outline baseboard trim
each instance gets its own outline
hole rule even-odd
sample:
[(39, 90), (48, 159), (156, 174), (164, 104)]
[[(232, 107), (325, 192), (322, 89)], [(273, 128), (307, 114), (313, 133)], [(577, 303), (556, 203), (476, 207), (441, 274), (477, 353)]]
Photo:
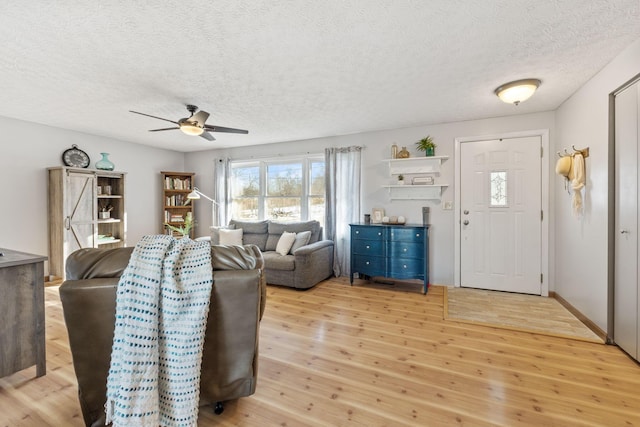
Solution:
[(607, 341), (607, 334), (601, 329), (593, 322), (574, 307), (567, 301), (554, 291), (550, 291), (548, 296), (555, 299), (572, 314), (606, 343)]

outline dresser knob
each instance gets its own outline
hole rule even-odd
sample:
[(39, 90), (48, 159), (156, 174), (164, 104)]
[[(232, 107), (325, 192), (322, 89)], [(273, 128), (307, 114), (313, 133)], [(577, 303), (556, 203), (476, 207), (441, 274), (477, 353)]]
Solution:
[(406, 269), (407, 267), (407, 265), (403, 265), (403, 268)]
[(368, 261), (367, 260), (366, 265), (369, 265), (371, 263)]
[(407, 252), (407, 248), (405, 248), (404, 247), (403, 252)]
[(359, 234), (359, 231), (354, 232), (357, 234)]
[(380, 234), (382, 233), (378, 232), (378, 236), (382, 235)]
[(418, 233), (417, 232), (416, 237), (420, 237), (420, 233)]
[(366, 249), (370, 249), (370, 246), (368, 245), (367, 244)]

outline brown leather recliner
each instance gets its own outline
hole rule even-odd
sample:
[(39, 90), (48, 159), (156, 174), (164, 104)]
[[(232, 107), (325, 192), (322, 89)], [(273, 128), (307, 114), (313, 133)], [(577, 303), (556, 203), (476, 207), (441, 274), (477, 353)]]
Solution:
[[(255, 392), (257, 375), (259, 322), (264, 310), (266, 298), (266, 284), (263, 271), (263, 258), (257, 246), (212, 246), (213, 277), (214, 281), (205, 337), (201, 371), (200, 404), (216, 404), (216, 413), (222, 411), (222, 402), (250, 395)], [(78, 386), (79, 398), (86, 426), (105, 426), (106, 383), (108, 374), (115, 323), (115, 310), (116, 290), (119, 278), (127, 265), (133, 248), (99, 249), (80, 249), (71, 254), (66, 261), (66, 280), (59, 288)]]

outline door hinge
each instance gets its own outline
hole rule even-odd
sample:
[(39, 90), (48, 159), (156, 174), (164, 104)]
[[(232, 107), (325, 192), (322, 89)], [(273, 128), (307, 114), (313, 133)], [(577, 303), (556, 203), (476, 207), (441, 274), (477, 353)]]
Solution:
[(540, 216), (542, 222), (544, 220), (543, 211), (543, 210), (541, 210), (541, 218)]
[(540, 277), (540, 283), (543, 283), (543, 275), (541, 272)]
[(542, 159), (543, 157), (543, 148), (541, 145), (540, 150), (540, 155)]

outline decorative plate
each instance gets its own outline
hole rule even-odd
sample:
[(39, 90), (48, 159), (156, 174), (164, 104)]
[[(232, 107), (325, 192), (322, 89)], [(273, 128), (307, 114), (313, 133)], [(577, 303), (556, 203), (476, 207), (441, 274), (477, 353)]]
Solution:
[(65, 165), (70, 167), (87, 168), (90, 163), (90, 159), (87, 153), (77, 147), (74, 143), (71, 148), (64, 151), (62, 155), (62, 160)]

